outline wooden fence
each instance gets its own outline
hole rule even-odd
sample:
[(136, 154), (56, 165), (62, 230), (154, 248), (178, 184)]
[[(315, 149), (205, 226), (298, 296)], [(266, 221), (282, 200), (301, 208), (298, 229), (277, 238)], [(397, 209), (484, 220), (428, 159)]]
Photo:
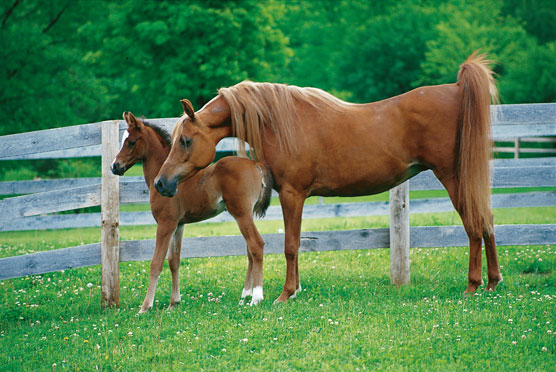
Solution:
[[(97, 156), (102, 155), (102, 178), (0, 182), (0, 195), (26, 194), (0, 200), (0, 231), (6, 231), (101, 226), (101, 243), (87, 245), (0, 259), (0, 280), (73, 268), (102, 264), (102, 300), (105, 305), (119, 304), (119, 262), (151, 259), (155, 240), (133, 241), (118, 241), (119, 225), (154, 224), (150, 212), (135, 212), (119, 213), (119, 203), (148, 203), (148, 191), (142, 177), (115, 177), (109, 171), (109, 166), (118, 149), (119, 139), (126, 127), (123, 121), (102, 122), (12, 135), (0, 137), (0, 160)], [(409, 209), (409, 190), (435, 190), (443, 188), (429, 170), (390, 191), (390, 202), (305, 205), (303, 218), (343, 217), (391, 214), (391, 229), (381, 229), (303, 233), (300, 251), (384, 248), (391, 247), (391, 283), (401, 284), (409, 282), (409, 247), (466, 246), (468, 242), (462, 226), (423, 227), (409, 228), (409, 213), (441, 212), (454, 210), (448, 198), (420, 199), (412, 201)], [(502, 105), (493, 110), (493, 134), (495, 139), (556, 136), (556, 104), (528, 104), (524, 105)], [(538, 158), (534, 159), (500, 159), (492, 162), (492, 187), (497, 188), (522, 187), (556, 187), (556, 158)], [(556, 244), (556, 225), (496, 225), (497, 244), (502, 245), (541, 244)], [(242, 236), (233, 237), (184, 238), (182, 257), (195, 257), (241, 255), (245, 252)], [(556, 205), (556, 191), (536, 191), (524, 193), (493, 195), (493, 208), (500, 208)], [(265, 234), (265, 253), (283, 253), (283, 234)], [(101, 213), (83, 213), (67, 215), (46, 214), (101, 205)], [(219, 144), (218, 151), (233, 151), (236, 147), (233, 140), (227, 139)], [(281, 208), (272, 205), (267, 212), (267, 219), (281, 219)], [(177, 118), (149, 120), (170, 130)], [(228, 214), (222, 214), (209, 221), (232, 221)]]

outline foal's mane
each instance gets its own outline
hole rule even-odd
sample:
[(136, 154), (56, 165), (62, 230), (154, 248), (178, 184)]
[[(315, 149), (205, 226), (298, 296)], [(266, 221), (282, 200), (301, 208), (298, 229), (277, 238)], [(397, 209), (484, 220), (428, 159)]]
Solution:
[(245, 156), (245, 149), (244, 142), (248, 142), (257, 159), (263, 159), (261, 132), (266, 128), (272, 131), (276, 138), (279, 149), (284, 152), (291, 154), (296, 151), (296, 144), (294, 140), (298, 127), (298, 115), (296, 102), (307, 104), (321, 112), (324, 108), (339, 110), (347, 103), (318, 88), (304, 88), (291, 85), (272, 83), (257, 83), (249, 81), (244, 81), (234, 86), (220, 89), (219, 93), (229, 105), (231, 112), (233, 134), (239, 139), (239, 153)]
[(148, 127), (154, 130), (164, 141), (168, 146), (169, 147), (171, 147), (172, 139), (171, 135), (163, 128), (152, 123), (150, 123), (142, 119), (143, 124)]

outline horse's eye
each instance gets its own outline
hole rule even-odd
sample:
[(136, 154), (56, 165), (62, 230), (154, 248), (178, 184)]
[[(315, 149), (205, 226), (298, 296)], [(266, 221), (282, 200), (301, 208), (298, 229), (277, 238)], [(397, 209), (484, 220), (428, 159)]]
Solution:
[(128, 141), (129, 146), (134, 146), (136, 144), (136, 140), (134, 139), (132, 139)]
[(186, 149), (190, 147), (193, 141), (193, 139), (188, 137), (181, 137), (180, 139), (180, 143), (183, 148)]

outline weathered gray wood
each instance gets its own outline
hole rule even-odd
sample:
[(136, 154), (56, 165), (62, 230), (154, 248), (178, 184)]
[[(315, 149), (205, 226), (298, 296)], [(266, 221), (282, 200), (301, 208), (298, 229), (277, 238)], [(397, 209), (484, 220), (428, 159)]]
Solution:
[(503, 153), (514, 153), (514, 157), (519, 151), (519, 155), (520, 154), (547, 154), (543, 156), (548, 156), (551, 154), (556, 154), (556, 149), (542, 148), (529, 148), (521, 146), (519, 148), (513, 147), (494, 147), (492, 152)]
[(492, 134), (494, 140), (502, 140), (509, 137), (525, 137), (548, 136), (552, 136), (556, 135), (556, 124), (522, 124), (518, 125), (497, 125), (492, 127)]
[(556, 103), (536, 103), (534, 104), (508, 104), (496, 106), (491, 106), (491, 119), (494, 126), (501, 125), (516, 125), (547, 124), (556, 124)]
[(119, 150), (119, 138), (118, 136), (119, 124), (118, 120), (113, 122), (104, 122), (102, 128), (102, 176), (101, 199), (101, 300), (102, 306), (119, 306), (119, 179), (110, 170), (111, 165)]
[(27, 195), (0, 200), (0, 223), (14, 218), (52, 213), (68, 210), (96, 206), (100, 205), (100, 185), (87, 186), (70, 189), (65, 189)]
[(17, 156), (53, 151), (71, 148), (77, 148), (85, 146), (97, 145), (101, 143), (100, 128), (102, 123), (87, 124), (23, 133), (4, 136), (0, 137), (0, 159), (19, 157)]
[(390, 274), (391, 284), (399, 286), (410, 282), (410, 269), (409, 254), (410, 234), (409, 211), (410, 210), (409, 191), (409, 183), (405, 182), (390, 190), (389, 194), (390, 212)]
[(531, 158), (509, 159), (495, 159), (490, 162), (491, 168), (517, 168), (521, 167), (525, 168), (536, 167), (545, 167), (549, 166), (556, 167), (556, 157), (542, 157), (538, 158)]
[(86, 267), (100, 264), (100, 242), (86, 245), (53, 250), (23, 255), (16, 256), (0, 259), (0, 280), (22, 277), (28, 275), (37, 275), (62, 270), (82, 267)]
[[(9, 195), (34, 193), (92, 185), (101, 183), (101, 177), (94, 178), (80, 178), (54, 179), (19, 181), (10, 181), (0, 182), (0, 195)], [(498, 159), (491, 161), (491, 167), (500, 168), (514, 168), (519, 167), (526, 168), (543, 166), (548, 167), (556, 167), (556, 157), (544, 157), (542, 158), (508, 159)], [(124, 176), (120, 178), (120, 185), (124, 185), (120, 193), (121, 204), (127, 202), (128, 196), (125, 195), (129, 188), (134, 188), (144, 194), (147, 189), (142, 176)], [(140, 202), (148, 201), (148, 196), (140, 198)]]
[(101, 180), (100, 176), (95, 178), (78, 178), (56, 179), (48, 179), (17, 181), (10, 181), (0, 182), (0, 195), (19, 195), (44, 192), (56, 190), (96, 185), (101, 184)]
[[(85, 146), (75, 148), (57, 149), (53, 151), (49, 151), (50, 147), (47, 147), (47, 150), (35, 153), (25, 154), (21, 155), (3, 156), (0, 160), (42, 159), (76, 158), (83, 157), (99, 157), (102, 153), (102, 148), (100, 144), (95, 145)], [(226, 138), (217, 144), (216, 151), (219, 152), (232, 152), (236, 151), (238, 147), (236, 138)], [(155, 119), (162, 121), (163, 127), (172, 133), (173, 123), (170, 126), (168, 119)], [(125, 129), (125, 124), (121, 124), (119, 135), (120, 140)], [(0, 137), (0, 146), (5, 138), (6, 137)], [(5, 140), (11, 142), (18, 142), (9, 138)], [(20, 142), (20, 139), (15, 139)]]
[[(511, 167), (495, 168), (491, 173), (492, 188), (525, 187), (552, 187), (556, 186), (556, 168), (553, 166), (540, 166), (538, 167)], [(410, 190), (436, 190), (445, 189), (442, 185), (430, 170), (419, 174), (410, 180)]]
[[(3, 221), (0, 225), (0, 231), (18, 231), (31, 230), (62, 229), (100, 226), (100, 213), (80, 213), (78, 214), (68, 214), (15, 218)], [(303, 219), (320, 218), (371, 216), (389, 215), (389, 202), (373, 202), (371, 203), (349, 203), (306, 205), (303, 211)], [(556, 206), (556, 192), (531, 192), (527, 193), (507, 194), (493, 194), (492, 199), (493, 208), (511, 208)], [(430, 199), (415, 199), (411, 200), (410, 214), (449, 212), (454, 211), (451, 201), (447, 198), (434, 198)], [(120, 212), (120, 226), (152, 225), (156, 223), (150, 212)], [(281, 206), (270, 206), (264, 220), (283, 220)], [(199, 222), (200, 223), (229, 222), (234, 220), (232, 216), (225, 212), (208, 220)]]
[[(0, 159), (20, 159), (24, 156), (56, 151), (58, 154), (44, 154), (44, 157), (64, 157), (91, 156), (91, 151), (101, 151), (97, 146), (94, 150), (81, 151), (83, 155), (78, 152), (67, 153), (62, 156), (58, 151), (62, 150), (96, 145), (100, 145), (100, 127), (102, 123), (86, 124), (4, 136), (0, 137)], [(533, 136), (556, 135), (556, 104), (552, 103), (541, 104), (501, 105), (491, 111), (493, 119), (493, 138), (523, 137)], [(178, 118), (164, 118), (160, 119), (147, 119), (148, 121), (161, 126), (171, 132)], [(120, 119), (119, 124), (119, 133), (126, 129), (125, 123)], [(233, 145), (230, 149), (238, 148)], [(226, 151), (231, 151), (226, 146)]]
[[(100, 243), (83, 246), (60, 249), (0, 259), (0, 280), (30, 275), (36, 275), (66, 269), (96, 265), (100, 264)], [(389, 228), (377, 229), (316, 232), (301, 233), (301, 252), (389, 248)], [(245, 255), (245, 242), (241, 236), (221, 236), (219, 237), (184, 238), (181, 257), (186, 258)], [(498, 245), (533, 245), (556, 244), (556, 225), (503, 225), (494, 227)], [(467, 246), (469, 242), (462, 226), (436, 226), (434, 227), (412, 227), (410, 233), (411, 247), (438, 247)], [(140, 241), (121, 241), (120, 262), (150, 260), (154, 251), (154, 240), (142, 240)], [(266, 254), (283, 253), (283, 234), (263, 234)]]

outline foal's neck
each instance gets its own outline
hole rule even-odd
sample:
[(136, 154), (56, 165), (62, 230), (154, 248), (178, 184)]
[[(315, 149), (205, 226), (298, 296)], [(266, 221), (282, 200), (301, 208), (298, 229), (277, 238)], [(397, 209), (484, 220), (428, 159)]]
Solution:
[(149, 147), (143, 160), (143, 171), (146, 184), (150, 189), (158, 173), (169, 153), (170, 148), (158, 134), (153, 129), (149, 128), (150, 133), (148, 145)]

